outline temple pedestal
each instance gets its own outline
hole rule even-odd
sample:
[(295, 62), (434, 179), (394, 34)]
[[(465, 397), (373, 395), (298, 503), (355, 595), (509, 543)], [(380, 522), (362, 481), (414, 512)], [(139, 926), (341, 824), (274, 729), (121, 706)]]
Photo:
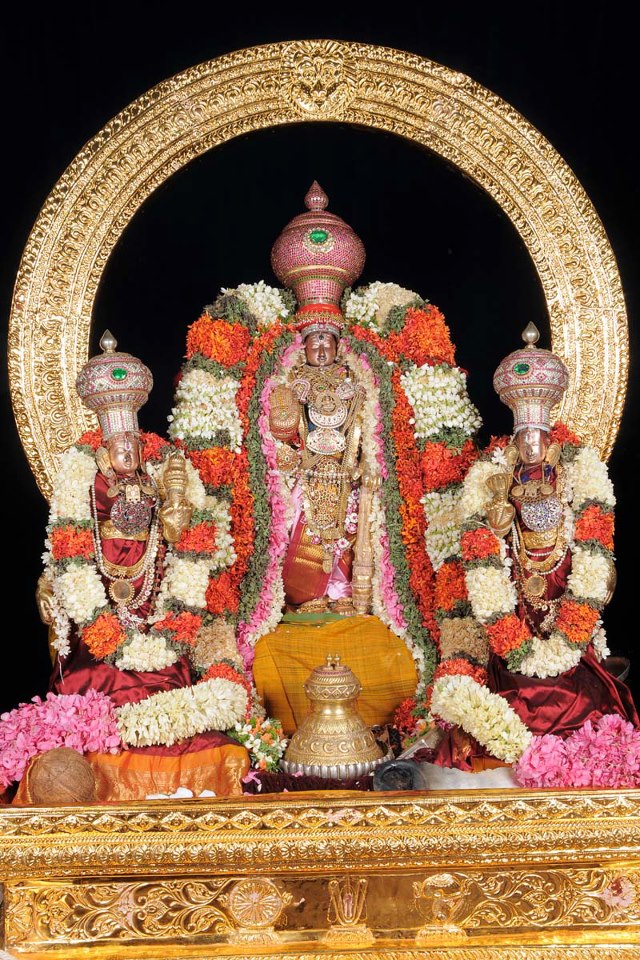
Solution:
[(506, 790), (388, 794), (321, 792), (249, 798), (64, 808), (4, 808), (0, 810), (0, 877), (4, 884), (4, 948), (10, 956), (72, 960), (90, 956), (108, 960), (173, 960), (287, 956), (303, 960), (322, 957), (452, 960), (608, 960), (640, 957), (640, 791), (532, 791)]

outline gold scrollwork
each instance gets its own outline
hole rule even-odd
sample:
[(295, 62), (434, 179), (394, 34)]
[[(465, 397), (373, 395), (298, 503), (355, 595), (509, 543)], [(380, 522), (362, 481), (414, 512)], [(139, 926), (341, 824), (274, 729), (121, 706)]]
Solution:
[(13, 946), (32, 944), (78, 944), (114, 940), (118, 942), (219, 934), (231, 930), (229, 919), (215, 902), (228, 880), (163, 879), (152, 881), (72, 884), (44, 883), (36, 885), (8, 884), (6, 901), (6, 941)]
[(214, 146), (255, 130), (303, 120), (340, 121), (388, 132), (421, 144), (456, 166), (492, 196), (516, 227), (531, 256), (541, 282), (549, 315), (552, 345), (570, 367), (571, 383), (558, 414), (607, 457), (618, 430), (625, 395), (628, 364), (628, 329), (619, 272), (603, 226), (575, 176), (545, 138), (504, 101), (466, 76), (418, 56), (382, 47), (322, 40), (269, 44), (239, 51), (194, 67), (159, 84), (122, 111), (84, 147), (55, 186), (30, 233), (17, 276), (9, 327), (9, 375), (14, 411), (23, 447), (42, 492), (49, 496), (58, 454), (94, 422), (81, 405), (74, 388), (77, 373), (88, 356), (90, 325), (97, 288), (112, 250), (143, 201), (175, 172)]

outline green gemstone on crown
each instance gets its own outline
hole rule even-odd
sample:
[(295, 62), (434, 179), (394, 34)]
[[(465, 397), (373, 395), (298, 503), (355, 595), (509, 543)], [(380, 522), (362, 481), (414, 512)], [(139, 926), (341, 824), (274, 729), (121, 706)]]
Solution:
[(530, 368), (530, 364), (523, 362), (519, 362), (514, 365), (513, 370), (515, 374), (519, 375), (523, 375), (529, 372)]
[(327, 241), (329, 237), (329, 232), (321, 228), (317, 228), (310, 231), (309, 238), (313, 244), (321, 244)]
[(126, 369), (118, 367), (111, 370), (111, 376), (114, 380), (119, 381), (123, 381), (129, 375)]

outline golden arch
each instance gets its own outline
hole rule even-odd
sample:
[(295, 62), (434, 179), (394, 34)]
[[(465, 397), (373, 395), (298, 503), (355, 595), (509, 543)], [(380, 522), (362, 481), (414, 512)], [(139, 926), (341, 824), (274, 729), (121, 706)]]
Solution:
[(48, 496), (57, 455), (92, 422), (75, 394), (76, 373), (87, 358), (93, 304), (100, 277), (114, 245), (143, 201), (166, 179), (198, 155), (231, 138), (258, 129), (305, 120), (346, 122), (388, 131), (424, 145), (464, 171), (498, 202), (519, 232), (536, 266), (548, 308), (553, 346), (571, 368), (571, 384), (560, 415), (586, 439), (608, 456), (617, 433), (625, 394), (628, 363), (628, 333), (624, 301), (616, 263), (601, 222), (576, 177), (546, 139), (506, 102), (464, 75), (420, 57), (388, 48), (323, 40), (287, 42), (245, 49), (194, 67), (158, 85), (123, 110), (86, 145), (55, 186), (33, 228), (20, 265), (10, 317), (9, 360), (12, 397), (20, 436), (40, 488)]

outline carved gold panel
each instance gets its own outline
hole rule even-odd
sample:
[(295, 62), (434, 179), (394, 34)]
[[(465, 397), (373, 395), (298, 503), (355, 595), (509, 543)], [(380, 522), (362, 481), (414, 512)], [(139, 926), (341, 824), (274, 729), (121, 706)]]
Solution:
[[(20, 264), (10, 317), (9, 362), (13, 406), (22, 442), (41, 490), (49, 495), (57, 455), (92, 422), (75, 394), (75, 378), (87, 356), (93, 304), (105, 264), (117, 241), (144, 200), (177, 170), (216, 145), (253, 130), (304, 121), (335, 121), (366, 126), (413, 140), (451, 162), (491, 195), (516, 227), (535, 265), (547, 304), (553, 347), (570, 367), (571, 384), (559, 414), (583, 436), (608, 456), (617, 433), (625, 395), (628, 364), (628, 334), (624, 300), (615, 259), (598, 216), (575, 176), (546, 139), (507, 103), (463, 74), (410, 53), (364, 44), (313, 40), (271, 44), (239, 51), (196, 66), (162, 82), (128, 106), (84, 147), (54, 187), (32, 230)], [(514, 321), (514, 344), (519, 331)]]
[(245, 955), (327, 956), (500, 958), (640, 956), (640, 791), (504, 791), (376, 795), (337, 793), (259, 797), (237, 801), (155, 802), (85, 808), (4, 808), (0, 810), (0, 876), (5, 888), (5, 948), (12, 954), (72, 958), (90, 945), (96, 958), (219, 957)]

